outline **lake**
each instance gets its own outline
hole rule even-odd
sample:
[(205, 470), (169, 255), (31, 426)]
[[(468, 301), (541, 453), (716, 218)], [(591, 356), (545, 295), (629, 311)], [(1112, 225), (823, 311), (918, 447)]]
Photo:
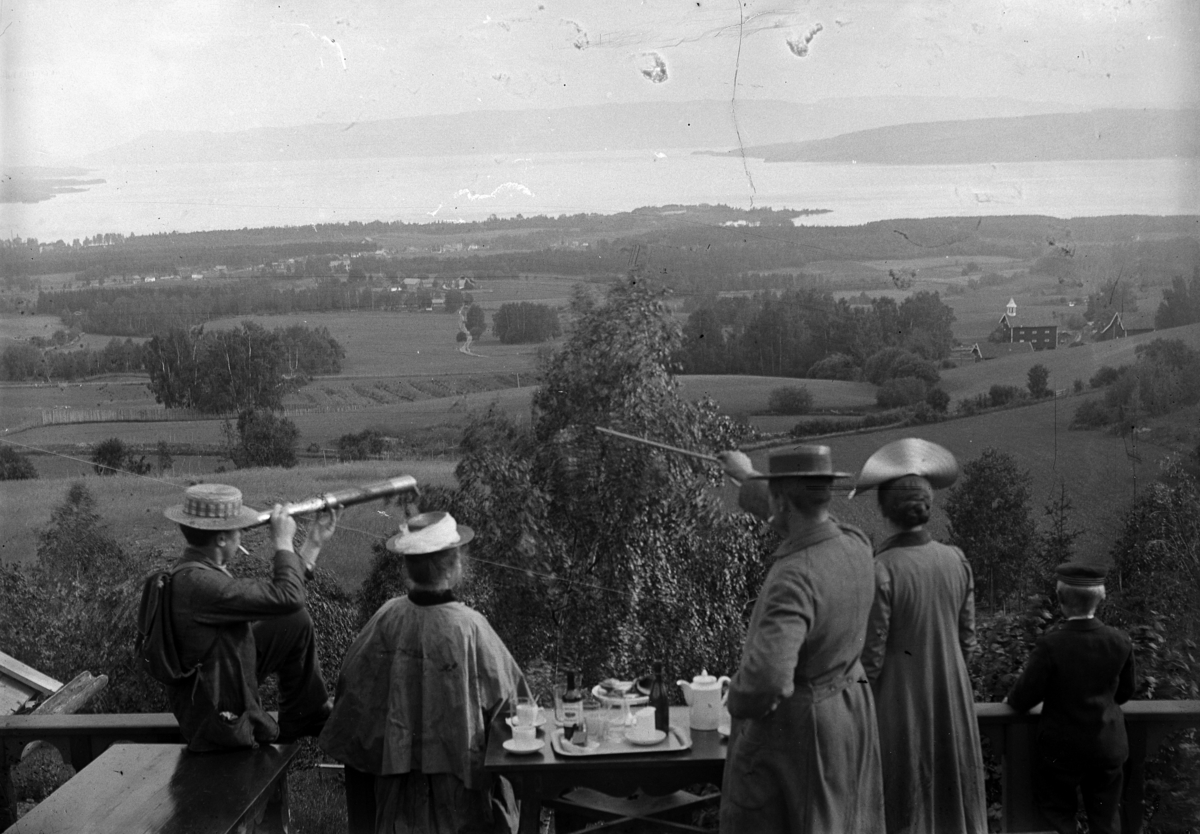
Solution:
[(1065, 218), (1125, 214), (1200, 214), (1200, 166), (1195, 159), (1121, 160), (913, 166), (765, 162), (674, 151), (663, 153), (641, 152), (419, 157), (259, 163), (148, 165), (95, 170), (91, 175), (106, 182), (39, 203), (3, 205), (4, 235), (68, 241), (101, 232), (144, 233), (377, 220), (416, 222), (481, 220), (490, 215), (611, 213), (648, 205), (718, 203), (739, 207), (831, 209), (830, 213), (801, 218), (798, 222), (823, 225), (854, 225), (888, 218), (1033, 214)]

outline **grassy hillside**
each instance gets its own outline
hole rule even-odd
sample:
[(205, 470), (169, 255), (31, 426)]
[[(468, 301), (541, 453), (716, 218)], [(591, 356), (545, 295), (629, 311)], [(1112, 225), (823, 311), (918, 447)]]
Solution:
[(1054, 389), (1070, 388), (1076, 378), (1086, 383), (1101, 366), (1117, 366), (1134, 363), (1136, 346), (1158, 339), (1178, 339), (1195, 348), (1200, 348), (1200, 324), (1152, 332), (1120, 340), (1084, 345), (1077, 348), (1068, 348), (1017, 355), (976, 363), (969, 363), (941, 373), (942, 387), (955, 399), (968, 398), (987, 391), (994, 384), (1014, 385), (1024, 389), (1027, 383), (1028, 370), (1036, 364), (1043, 364), (1050, 371), (1049, 384)]

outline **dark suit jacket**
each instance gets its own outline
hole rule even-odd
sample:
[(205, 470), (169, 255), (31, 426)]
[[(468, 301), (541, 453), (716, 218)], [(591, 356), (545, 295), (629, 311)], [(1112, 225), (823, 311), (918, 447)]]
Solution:
[[(288, 549), (275, 551), (272, 579), (236, 578), (205, 559), (203, 553), (189, 546), (176, 566), (173, 578), (173, 621), (181, 662), (185, 668), (202, 662), (197, 681), (170, 688), (173, 710), (191, 750), (199, 752), (227, 748), (252, 747), (257, 742), (272, 742), (279, 732), (274, 720), (263, 708), (258, 691), (256, 646), (251, 626), (258, 620), (289, 614), (305, 607), (304, 567), (300, 557)], [(233, 713), (233, 720), (221, 720), (220, 712)]]
[(1020, 676), (1007, 697), (1007, 701), (1015, 710), (1025, 712), (1042, 701), (1043, 709), (1038, 730), (1038, 749), (1044, 754), (1093, 760), (1098, 764), (1116, 764), (1128, 757), (1128, 746), (1123, 715), (1118, 705), (1128, 700), (1135, 690), (1135, 673), (1132, 644), (1127, 634), (1094, 618), (1089, 620), (1070, 620), (1050, 630), (1039, 638)]

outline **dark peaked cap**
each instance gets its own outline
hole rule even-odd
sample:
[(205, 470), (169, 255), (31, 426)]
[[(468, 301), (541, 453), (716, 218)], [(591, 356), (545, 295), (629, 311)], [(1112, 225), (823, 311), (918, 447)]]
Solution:
[(940, 445), (918, 438), (904, 438), (885, 445), (870, 456), (863, 466), (850, 493), (851, 498), (858, 493), (878, 486), (888, 481), (908, 475), (917, 475), (926, 479), (933, 488), (938, 489), (950, 486), (958, 477), (959, 469), (956, 459), (950, 451)]
[(1106, 567), (1068, 562), (1058, 565), (1055, 569), (1057, 580), (1066, 585), (1077, 587), (1092, 587), (1103, 586), (1108, 571)]

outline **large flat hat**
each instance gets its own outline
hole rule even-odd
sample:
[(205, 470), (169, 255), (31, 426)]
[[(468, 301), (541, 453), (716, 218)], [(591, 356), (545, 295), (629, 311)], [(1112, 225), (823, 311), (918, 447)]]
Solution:
[(894, 479), (908, 475), (916, 475), (925, 478), (933, 488), (938, 489), (950, 486), (958, 477), (959, 469), (956, 459), (950, 451), (940, 445), (918, 438), (904, 438), (885, 445), (872, 454), (864, 464), (849, 497)]
[(403, 555), (418, 555), (435, 553), (454, 547), (465, 545), (473, 539), (474, 533), (470, 527), (457, 524), (454, 518), (447, 512), (430, 512), (411, 517), (401, 528), (397, 535), (388, 540), (386, 546), (389, 551)]
[(850, 477), (850, 473), (833, 471), (830, 447), (823, 445), (800, 445), (791, 450), (772, 454), (769, 459), (768, 473), (752, 476), (756, 479), (797, 478), (843, 478)]
[(230, 530), (246, 528), (258, 523), (259, 511), (242, 505), (242, 492), (235, 487), (219, 484), (196, 484), (186, 489), (183, 503), (167, 508), (163, 516), (174, 522), (198, 529), (213, 530)]

